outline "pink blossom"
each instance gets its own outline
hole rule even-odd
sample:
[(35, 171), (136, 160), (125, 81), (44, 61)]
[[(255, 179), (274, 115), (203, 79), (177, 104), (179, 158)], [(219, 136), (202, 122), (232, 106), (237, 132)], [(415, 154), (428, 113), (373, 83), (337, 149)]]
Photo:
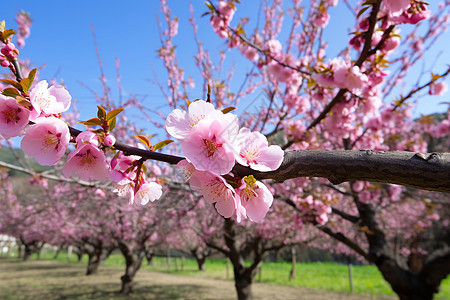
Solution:
[(388, 10), (391, 15), (398, 15), (400, 14), (406, 9), (410, 6), (411, 1), (409, 0), (384, 0), (383, 2), (384, 8)]
[(266, 42), (266, 49), (268, 49), (269, 50), (271, 54), (276, 56), (281, 53), (282, 49), (282, 45), (279, 40), (272, 39)]
[(313, 22), (314, 22), (314, 25), (324, 28), (328, 24), (330, 16), (329, 15), (326, 11), (325, 13), (321, 13), (317, 15)]
[(403, 11), (403, 13), (393, 15), (390, 19), (390, 21), (401, 23), (412, 24), (416, 24), (421, 21), (430, 18), (431, 13), (430, 10), (428, 10), (426, 5), (422, 4), (416, 4), (416, 6), (412, 6), (407, 10)]
[(448, 85), (443, 81), (437, 83), (433, 83), (430, 85), (429, 94), (432, 95), (437, 95), (441, 96), (445, 94), (446, 93), (448, 89)]
[(28, 127), (21, 142), (21, 147), (25, 154), (34, 157), (39, 164), (44, 165), (53, 165), (57, 163), (65, 153), (70, 139), (70, 133), (67, 124), (61, 120), (53, 117), (48, 118), (40, 118), (36, 119), (34, 124)]
[(98, 188), (94, 191), (94, 195), (101, 198), (106, 198), (106, 194), (104, 190), (99, 188)]
[(282, 163), (284, 154), (283, 150), (278, 146), (274, 145), (268, 146), (267, 138), (259, 132), (252, 132), (247, 128), (241, 128), (237, 137), (235, 160), (239, 163), (245, 166), (250, 166), (252, 169), (260, 171), (267, 171), (276, 170)]
[(178, 170), (179, 170), (184, 181), (188, 181), (196, 170), (194, 166), (189, 162), (185, 159), (183, 160), (181, 160), (176, 166)]
[(76, 141), (77, 145), (82, 145), (88, 143), (96, 147), (98, 147), (100, 146), (100, 142), (97, 135), (93, 132), (88, 130), (83, 132), (82, 132), (76, 137)]
[(261, 222), (264, 218), (273, 202), (273, 195), (267, 188), (264, 184), (258, 181), (251, 175), (249, 176), (245, 176), (242, 180), (242, 184), (237, 191), (240, 196), (241, 202), (246, 211), (247, 217), (252, 221), (257, 222)]
[(133, 181), (125, 177), (122, 173), (118, 172), (114, 170), (109, 173), (109, 178), (112, 180), (117, 182), (117, 183), (114, 187), (113, 191), (115, 194), (116, 192), (119, 197), (128, 197), (129, 204), (133, 204), (134, 202), (134, 186)]
[(25, 44), (25, 39), (29, 37), (30, 33), (30, 29), (32, 20), (26, 12), (23, 12), (16, 15), (16, 19), (15, 19), (18, 25), (17, 29), (17, 40), (19, 47), (23, 47)]
[(88, 181), (95, 180), (101, 181), (107, 177), (109, 171), (109, 167), (104, 154), (100, 149), (91, 144), (85, 144), (81, 145), (78, 145), (78, 147), (68, 155), (67, 161), (62, 170), (64, 176), (69, 177), (76, 173), (82, 180)]
[(33, 111), (31, 113), (30, 118), (32, 121), (41, 116), (46, 116), (54, 114), (58, 114), (66, 111), (69, 109), (71, 102), (71, 97), (68, 91), (62, 86), (53, 86), (49, 88), (46, 79), (37, 83), (35, 87), (30, 91), (30, 100), (33, 107)]
[(400, 44), (401, 40), (400, 41), (400, 37), (396, 36), (393, 36), (387, 39), (386, 40), (383, 45), (383, 50), (388, 52), (393, 50), (397, 48)]
[(342, 67), (337, 69), (334, 73), (334, 79), (338, 87), (342, 88), (346, 88), (353, 93), (360, 93), (360, 92), (364, 86), (368, 81), (368, 77), (364, 74), (360, 72), (359, 66), (352, 66), (354, 67), (346, 68)]
[(194, 102), (190, 104), (188, 108), (188, 112), (177, 109), (173, 110), (166, 119), (166, 123), (165, 127), (167, 132), (173, 137), (179, 140), (183, 140), (190, 134), (193, 127), (198, 124), (199, 121), (207, 117), (211, 113), (215, 110), (214, 106), (210, 103), (204, 101), (204, 100), (200, 100)]
[(136, 193), (134, 197), (136, 201), (140, 201), (142, 206), (146, 204), (150, 201), (152, 202), (160, 198), (162, 194), (162, 186), (155, 182), (146, 182), (141, 185), (139, 189)]
[(242, 49), (241, 48), (241, 52), (248, 60), (252, 61), (256, 61), (259, 59), (259, 55), (257, 50), (255, 48), (247, 46)]
[(29, 122), (30, 111), (24, 107), (18, 104), (15, 99), (1, 95), (0, 96), (0, 134), (7, 138), (22, 135), (23, 130)]
[(226, 218), (230, 218), (235, 214), (236, 210), (236, 205), (237, 197), (239, 197), (234, 190), (232, 186), (227, 183), (223, 177), (214, 174), (209, 172), (201, 171), (197, 171), (191, 176), (190, 180), (190, 184), (191, 188), (201, 193), (206, 201), (209, 203), (216, 203), (215, 207), (219, 214), (220, 214)]
[(208, 171), (218, 175), (225, 174), (231, 171), (235, 163), (234, 153), (233, 152), (232, 143), (236, 137), (238, 128), (238, 124), (237, 117), (232, 114), (224, 114), (219, 111), (215, 111), (207, 116), (209, 117), (199, 121), (197, 125), (193, 127), (190, 137), (181, 141), (181, 145), (183, 153), (188, 161), (192, 163), (197, 170)]
[(115, 144), (116, 140), (117, 139), (113, 136), (109, 134), (104, 138), (104, 142), (105, 146), (110, 147), (111, 147)]

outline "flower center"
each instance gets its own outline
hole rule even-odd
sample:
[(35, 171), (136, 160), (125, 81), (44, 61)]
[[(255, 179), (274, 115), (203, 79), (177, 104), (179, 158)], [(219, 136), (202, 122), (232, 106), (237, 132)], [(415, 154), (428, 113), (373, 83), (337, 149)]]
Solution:
[(207, 156), (210, 157), (223, 145), (221, 144), (217, 144), (215, 141), (215, 137), (211, 140), (203, 139), (204, 143), (205, 143), (205, 147), (207, 151)]
[(250, 149), (245, 149), (243, 155), (242, 153), (242, 157), (246, 159), (248, 163), (249, 162), (253, 162), (261, 155), (261, 151), (259, 149), (253, 148), (248, 148)]
[(81, 162), (82, 164), (86, 164), (91, 165), (95, 163), (95, 161), (96, 157), (91, 154), (90, 149), (89, 148), (83, 156), (82, 155)]
[(56, 134), (56, 135), (48, 131), (48, 134), (45, 135), (45, 138), (44, 143), (47, 149), (48, 148), (52, 148), (54, 147), (55, 151), (56, 149), (57, 151), (60, 144), (60, 141), (61, 133)]
[(205, 185), (205, 187), (213, 198), (216, 201), (222, 198), (223, 198), (223, 196), (226, 192), (227, 188), (223, 183), (223, 182), (216, 178), (214, 178), (214, 179)]
[(51, 96), (45, 93), (41, 93), (35, 96), (34, 102), (42, 109), (44, 109), (50, 106), (51, 102)]
[(255, 190), (259, 187), (256, 184), (256, 180), (253, 175), (249, 175), (251, 176), (245, 176), (243, 179), (246, 184), (246, 186), (243, 191), (244, 193), (244, 201), (248, 202), (250, 199), (251, 198), (258, 196)]
[(19, 115), (22, 111), (22, 108), (17, 108), (9, 107), (6, 110), (2, 111), (2, 112), (6, 120), (6, 122), (7, 124), (11, 122), (13, 122), (18, 123), (20, 120), (21, 119)]

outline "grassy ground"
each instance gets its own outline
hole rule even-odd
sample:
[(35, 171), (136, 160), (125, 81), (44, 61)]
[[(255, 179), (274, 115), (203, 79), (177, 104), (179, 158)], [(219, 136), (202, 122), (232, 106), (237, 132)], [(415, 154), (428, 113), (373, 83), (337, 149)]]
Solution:
[[(299, 286), (330, 291), (349, 292), (348, 266), (331, 263), (297, 263), (296, 268), (296, 275), (294, 280), (289, 280), (289, 273), (291, 269), (291, 264), (287, 262), (277, 262), (275, 263), (265, 262), (262, 267), (261, 274), (256, 276), (255, 282), (294, 286)], [(195, 260), (190, 259), (170, 258), (170, 267), (167, 262), (167, 258), (155, 257), (153, 262), (153, 266), (148, 266), (145, 260), (141, 269), (166, 273), (186, 275), (198, 277), (228, 280), (233, 280), (233, 273), (231, 263), (228, 267), (228, 277), (227, 274), (227, 264), (225, 259), (208, 259), (206, 262), (206, 272), (198, 272)], [(355, 293), (380, 296), (389, 295), (394, 295), (389, 285), (383, 278), (375, 266), (369, 266), (352, 266), (353, 276), (353, 287)], [(112, 254), (105, 263), (105, 267), (118, 268), (124, 268), (124, 258), (119, 254)], [(440, 292), (435, 299), (450, 299), (450, 277), (443, 281)], [(41, 259), (52, 259), (52, 253), (43, 253)], [(56, 259), (62, 262), (67, 262), (67, 256), (62, 254)], [(87, 265), (87, 257), (85, 255), (82, 264)], [(71, 263), (75, 263), (76, 256), (72, 256)]]
[[(85, 265), (48, 260), (33, 260), (25, 262), (15, 259), (0, 259), (0, 299), (5, 300), (70, 300), (187, 300), (197, 300), (201, 299), (216, 300), (236, 300), (236, 294), (232, 280), (215, 279), (199, 276), (191, 276), (146, 270), (140, 270), (134, 281), (134, 293), (127, 297), (118, 293), (120, 286), (120, 277), (123, 273), (122, 268), (101, 267), (96, 275), (85, 276)], [(394, 300), (393, 296), (373, 296), (342, 292), (327, 291), (296, 286), (290, 286), (255, 282), (252, 286), (254, 299), (265, 300)]]

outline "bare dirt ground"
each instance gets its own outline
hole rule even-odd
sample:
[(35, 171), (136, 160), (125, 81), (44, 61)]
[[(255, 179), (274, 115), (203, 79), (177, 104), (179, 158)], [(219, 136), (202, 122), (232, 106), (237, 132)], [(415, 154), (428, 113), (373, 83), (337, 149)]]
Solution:
[[(123, 271), (115, 269), (100, 268), (98, 274), (91, 276), (85, 276), (85, 266), (46, 261), (36, 261), (22, 262), (10, 260), (0, 259), (0, 300), (20, 300), (31, 299), (35, 300), (88, 299), (169, 299), (215, 299), (232, 300), (236, 299), (234, 287), (232, 281), (209, 279), (191, 276), (169, 274), (140, 270), (135, 279), (134, 293), (128, 297), (123, 296), (117, 293), (120, 288), (120, 277)], [(312, 300), (393, 300), (395, 297), (378, 297), (352, 294), (317, 290), (306, 288), (257, 283), (253, 283), (253, 289), (254, 299), (281, 300), (299, 299)]]

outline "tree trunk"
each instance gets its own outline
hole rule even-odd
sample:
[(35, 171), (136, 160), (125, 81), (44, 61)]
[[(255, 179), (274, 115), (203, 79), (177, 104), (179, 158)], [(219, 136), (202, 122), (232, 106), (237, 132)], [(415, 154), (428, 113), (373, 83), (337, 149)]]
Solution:
[(19, 259), (22, 258), (23, 252), (23, 244), (22, 242), (18, 240), (17, 242), (18, 248), (18, 256), (17, 256)]
[(121, 278), (122, 285), (121, 288), (120, 293), (127, 295), (133, 292), (133, 280), (137, 272), (140, 268), (142, 261), (145, 256), (145, 249), (133, 249), (131, 245), (127, 245), (126, 243), (119, 243), (119, 248), (125, 259), (126, 264), (125, 273)]
[(98, 269), (98, 268), (109, 256), (112, 253), (113, 249), (112, 247), (104, 247), (102, 243), (99, 244), (95, 246), (97, 247), (91, 247), (94, 249), (86, 249), (89, 258), (88, 261), (88, 265), (86, 275), (92, 275), (97, 273)]
[(153, 265), (153, 258), (155, 254), (153, 251), (147, 251), (146, 249), (145, 254), (145, 256), (147, 260), (147, 264), (149, 265)]
[(205, 271), (205, 267), (206, 257), (202, 256), (203, 257), (196, 258), (197, 263), (198, 267), (198, 270), (203, 272)]
[(401, 300), (429, 300), (433, 299), (433, 295), (439, 291), (440, 283), (447, 275), (450, 269), (450, 252), (445, 248), (430, 255), (426, 263), (415, 264), (410, 266), (400, 264), (396, 258), (395, 251), (387, 241), (386, 237), (376, 219), (376, 209), (370, 204), (361, 203), (356, 193), (354, 193), (354, 199), (361, 218), (360, 226), (367, 228), (365, 235), (369, 244), (369, 253), (368, 260), (375, 263), (384, 278), (391, 286), (394, 291)]
[(241, 254), (239, 244), (236, 240), (237, 237), (235, 225), (234, 221), (230, 219), (225, 219), (224, 230), (224, 236), (225, 242), (229, 250), (229, 258), (233, 266), (235, 284), (238, 300), (249, 300), (253, 299), (252, 293), (251, 286), (253, 279), (256, 274), (257, 268), (259, 266), (261, 257), (255, 254), (254, 261), (250, 267), (246, 267), (243, 256)]
[(385, 279), (391, 286), (394, 291), (398, 296), (400, 300), (432, 300), (435, 293), (439, 292), (439, 284), (433, 284), (428, 276), (424, 276), (420, 273), (414, 273), (408, 270), (402, 268), (392, 259), (383, 259), (377, 266)]
[(33, 252), (32, 248), (30, 244), (24, 244), (24, 250), (23, 259), (24, 261), (28, 261), (31, 256)]
[(100, 255), (98, 253), (94, 252), (95, 253), (88, 253), (88, 263), (86, 275), (92, 275), (96, 274), (101, 263)]
[(238, 263), (238, 265), (235, 265), (232, 260), (233, 265), (234, 273), (235, 286), (238, 298), (238, 300), (249, 300), (253, 299), (251, 287), (253, 279), (256, 274), (256, 270), (251, 271), (248, 267), (245, 267), (242, 263)]
[(192, 255), (195, 259), (197, 263), (198, 267), (198, 271), (205, 271), (205, 262), (207, 257), (201, 253), (196, 249), (190, 251)]

